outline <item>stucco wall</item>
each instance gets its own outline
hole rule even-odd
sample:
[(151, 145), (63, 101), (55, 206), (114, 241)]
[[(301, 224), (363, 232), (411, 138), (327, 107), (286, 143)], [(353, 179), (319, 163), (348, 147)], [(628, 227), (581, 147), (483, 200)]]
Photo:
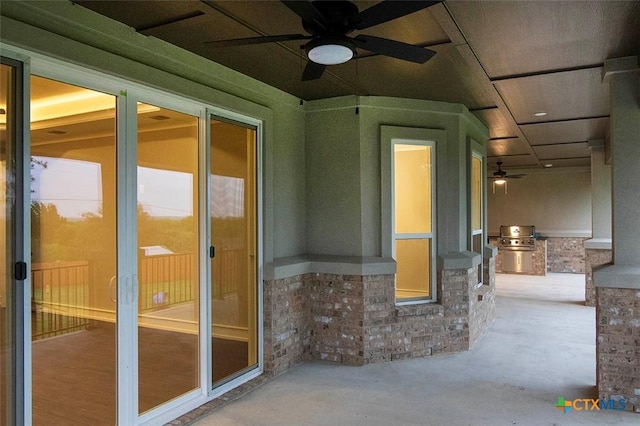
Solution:
[(436, 146), (438, 253), (468, 250), (468, 219), (467, 208), (469, 179), (467, 162), (468, 148), (471, 139), (484, 144), (487, 130), (463, 105), (382, 97), (360, 97), (350, 96), (306, 103), (307, 227), (307, 248), (309, 253), (363, 256), (381, 256), (386, 250), (382, 247), (383, 211), (381, 200), (384, 182), (381, 182), (381, 126), (444, 130), (446, 135)]
[(297, 98), (272, 87), (158, 39), (142, 35), (121, 24), (66, 1), (53, 2), (3, 2), (0, 34), (4, 55), (16, 47), (91, 69), (199, 101), (208, 105), (263, 120), (264, 124), (264, 246), (265, 262), (275, 258), (299, 254), (305, 251), (305, 226), (304, 149), (304, 113)]
[[(351, 255), (356, 256), (361, 255), (362, 228), (360, 222), (361, 201), (360, 196), (360, 140), (357, 116), (354, 108), (345, 107), (320, 109), (306, 113), (305, 143), (307, 222), (307, 252), (313, 254)], [(313, 103), (307, 103), (307, 108), (312, 107)]]
[(509, 180), (507, 194), (497, 186), (494, 194), (491, 187), (488, 188), (488, 225), (489, 235), (499, 235), (499, 226), (504, 225), (534, 225), (537, 231), (548, 237), (591, 237), (591, 175), (589, 169), (575, 168), (567, 168), (554, 170), (507, 170), (511, 173), (527, 173), (525, 178)]

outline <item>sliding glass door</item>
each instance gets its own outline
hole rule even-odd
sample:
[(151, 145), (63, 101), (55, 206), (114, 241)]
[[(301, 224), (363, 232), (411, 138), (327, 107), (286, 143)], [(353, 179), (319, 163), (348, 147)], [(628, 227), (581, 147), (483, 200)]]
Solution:
[(199, 181), (198, 177), (199, 117), (139, 102), (137, 118), (137, 165), (138, 305), (138, 379), (139, 413), (145, 412), (199, 387), (200, 377), (199, 291), (200, 287), (199, 263), (198, 212)]
[(258, 280), (257, 269), (258, 255), (257, 232), (257, 141), (255, 128), (238, 123), (220, 120), (213, 117), (210, 126), (210, 190), (211, 270), (212, 371), (212, 382), (216, 385), (226, 382), (256, 366), (258, 362), (257, 322), (258, 310)]
[(108, 94), (36, 76), (31, 76), (31, 149), (30, 162), (31, 184), (31, 324), (33, 425), (62, 425), (75, 424), (112, 425), (116, 423), (116, 345), (118, 287), (116, 257), (116, 97)]
[[(210, 116), (203, 105), (121, 81), (113, 81), (60, 64), (35, 59), (29, 64), (32, 74), (26, 79), (28, 99), (19, 99), (20, 64), (2, 59), (0, 80), (0, 424), (71, 425), (159, 424), (213, 398), (212, 387), (228, 389), (258, 374), (259, 356), (259, 158), (257, 126)], [(30, 108), (30, 122), (26, 138), (19, 131), (19, 109)]]

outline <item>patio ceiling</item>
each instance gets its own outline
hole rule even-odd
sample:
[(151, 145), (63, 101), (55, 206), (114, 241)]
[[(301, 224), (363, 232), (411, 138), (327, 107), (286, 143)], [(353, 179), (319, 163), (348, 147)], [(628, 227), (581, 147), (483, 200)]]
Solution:
[[(385, 96), (432, 100), (464, 104), (490, 128), (490, 139), (487, 144), (490, 167), (502, 160), (504, 169), (544, 167), (546, 163), (558, 167), (590, 166), (590, 156), (587, 141), (608, 138), (610, 106), (607, 86), (600, 81), (605, 59), (640, 55), (640, 1), (446, 1), (414, 13), (364, 30), (359, 33), (393, 39), (428, 48), (438, 53), (430, 60), (421, 65), (358, 50), (356, 59), (341, 65), (328, 66), (321, 79), (302, 82), (301, 77), (307, 58), (299, 40), (246, 46), (213, 47), (204, 42), (267, 35), (306, 33), (299, 17), (279, 1), (162, 1), (125, 1), (74, 1), (79, 5), (126, 24), (142, 34), (159, 38), (283, 90), (307, 101), (346, 95)], [(379, 2), (355, 1), (358, 8), (363, 10)]]

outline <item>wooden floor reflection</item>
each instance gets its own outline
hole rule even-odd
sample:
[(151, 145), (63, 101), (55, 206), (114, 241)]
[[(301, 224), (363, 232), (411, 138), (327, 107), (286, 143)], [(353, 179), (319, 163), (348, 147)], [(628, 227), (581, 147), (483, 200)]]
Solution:
[[(50, 426), (59, 425), (116, 425), (116, 344), (114, 324), (94, 320), (86, 330), (39, 341), (33, 343), (33, 424)], [(198, 340), (197, 335), (139, 327), (139, 409), (143, 412), (199, 387)], [(248, 360), (247, 343), (213, 338), (213, 358), (216, 364), (214, 382), (246, 367)]]

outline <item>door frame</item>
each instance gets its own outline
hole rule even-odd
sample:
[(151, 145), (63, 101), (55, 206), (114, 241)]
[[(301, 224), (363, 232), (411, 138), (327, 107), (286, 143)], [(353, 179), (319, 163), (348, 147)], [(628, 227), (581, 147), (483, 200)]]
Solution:
[[(256, 161), (254, 173), (256, 174), (256, 207), (257, 257), (256, 261), (257, 269), (256, 273), (257, 281), (257, 328), (256, 332), (258, 347), (258, 362), (255, 368), (238, 377), (214, 387), (210, 370), (207, 379), (208, 397), (215, 398), (262, 374), (264, 369), (263, 360), (263, 303), (263, 261), (264, 257), (263, 244), (263, 159), (263, 121), (216, 107), (208, 107), (206, 111), (206, 143), (204, 150), (203, 178), (206, 192), (205, 197), (205, 214), (204, 235), (206, 239), (205, 247), (209, 248), (212, 244), (211, 237), (210, 209), (211, 203), (211, 181), (208, 176), (211, 169), (211, 120), (221, 120), (252, 128), (256, 131)], [(206, 310), (208, 314), (206, 324), (209, 333), (212, 333), (212, 322), (211, 283), (212, 275), (210, 259), (207, 254), (208, 250), (204, 253), (207, 282)], [(209, 369), (211, 369), (212, 352), (211, 339), (207, 340), (207, 357)]]
[[(13, 224), (11, 231), (13, 262), (26, 262), (28, 272), (30, 268), (30, 239), (25, 237), (30, 226), (30, 216), (28, 207), (30, 180), (29, 165), (30, 135), (29, 128), (30, 118), (29, 103), (24, 101), (29, 98), (29, 84), (30, 66), (29, 57), (3, 49), (0, 59), (3, 64), (15, 68), (15, 139), (13, 148), (15, 164), (15, 200)], [(30, 343), (31, 331), (30, 311), (31, 283), (29, 272), (26, 279), (18, 281), (12, 272), (12, 279), (7, 282), (7, 294), (11, 285), (13, 288), (11, 316), (6, 318), (10, 323), (12, 338), (15, 345), (10, 357), (11, 368), (6, 376), (7, 381), (6, 385), (12, 392), (13, 397), (7, 401), (7, 420), (11, 420), (14, 424), (31, 424), (31, 368), (27, 368), (31, 363), (31, 347)]]
[[(117, 116), (116, 167), (120, 167), (116, 184), (119, 204), (127, 203), (117, 209), (117, 273), (118, 279), (117, 326), (117, 347), (136, 348), (118, 352), (117, 395), (118, 423), (143, 425), (169, 421), (262, 374), (263, 370), (263, 289), (264, 239), (263, 215), (264, 195), (263, 147), (264, 141), (264, 118), (257, 118), (265, 113), (264, 108), (256, 106), (256, 118), (174, 94), (19, 48), (7, 45), (2, 53), (3, 57), (23, 62), (22, 118), (23, 132), (18, 144), (22, 158), (21, 180), (23, 187), (21, 203), (16, 211), (19, 216), (21, 237), (30, 234), (30, 219), (29, 164), (30, 146), (29, 79), (32, 74), (116, 96), (118, 105)], [(153, 103), (183, 112), (180, 106), (188, 105), (187, 110), (199, 110), (199, 207), (200, 221), (199, 228), (200, 265), (199, 269), (200, 311), (200, 387), (142, 415), (137, 413), (137, 311), (136, 238), (137, 186), (137, 101)], [(211, 384), (211, 328), (208, 250), (207, 218), (209, 207), (207, 177), (208, 150), (210, 145), (208, 130), (211, 116), (235, 121), (255, 128), (257, 141), (256, 163), (257, 191), (257, 305), (258, 366), (246, 373), (214, 389)], [(31, 323), (30, 315), (31, 281), (29, 273), (23, 287), (20, 332), (24, 352), (19, 389), (17, 415), (23, 415), (23, 425), (32, 424)], [(30, 272), (30, 238), (19, 238), (24, 243), (20, 250)]]
[[(133, 349), (126, 356), (125, 362), (134, 366), (133, 373), (124, 379), (129, 381), (128, 386), (135, 390), (135, 397), (125, 403), (132, 416), (138, 419), (138, 424), (157, 424), (159, 415), (165, 421), (169, 421), (177, 416), (166, 414), (180, 411), (189, 402), (206, 396), (207, 359), (202, 357), (206, 352), (207, 336), (203, 327), (207, 315), (205, 302), (206, 294), (206, 275), (202, 274), (202, 257), (208, 252), (203, 244), (205, 240), (202, 234), (203, 220), (202, 213), (204, 190), (202, 183), (203, 174), (202, 159), (198, 158), (198, 172), (193, 184), (198, 184), (198, 274), (198, 290), (199, 294), (198, 309), (199, 332), (198, 336), (199, 374), (199, 387), (162, 404), (145, 413), (139, 414), (138, 395), (139, 372), (138, 365), (138, 303), (139, 285), (137, 271), (137, 192), (138, 188), (137, 177), (138, 158), (137, 151), (138, 144), (137, 107), (138, 102), (171, 110), (198, 118), (198, 155), (201, 156), (203, 142), (205, 115), (205, 108), (200, 104), (166, 93), (155, 91), (142, 87), (129, 88), (130, 84), (126, 83), (128, 88), (125, 97), (127, 98), (126, 121), (128, 128), (127, 139), (129, 160), (125, 165), (130, 178), (125, 187), (128, 206), (127, 213), (130, 218), (129, 223), (135, 223), (132, 228), (127, 230), (136, 242), (128, 246), (135, 251), (128, 254), (129, 259), (135, 259), (131, 279), (132, 302), (127, 311), (125, 321), (135, 324), (132, 342), (128, 342)], [(131, 338), (124, 329), (123, 334), (126, 338)], [(120, 411), (120, 400), (117, 410)], [(135, 398), (135, 404), (131, 403)]]

